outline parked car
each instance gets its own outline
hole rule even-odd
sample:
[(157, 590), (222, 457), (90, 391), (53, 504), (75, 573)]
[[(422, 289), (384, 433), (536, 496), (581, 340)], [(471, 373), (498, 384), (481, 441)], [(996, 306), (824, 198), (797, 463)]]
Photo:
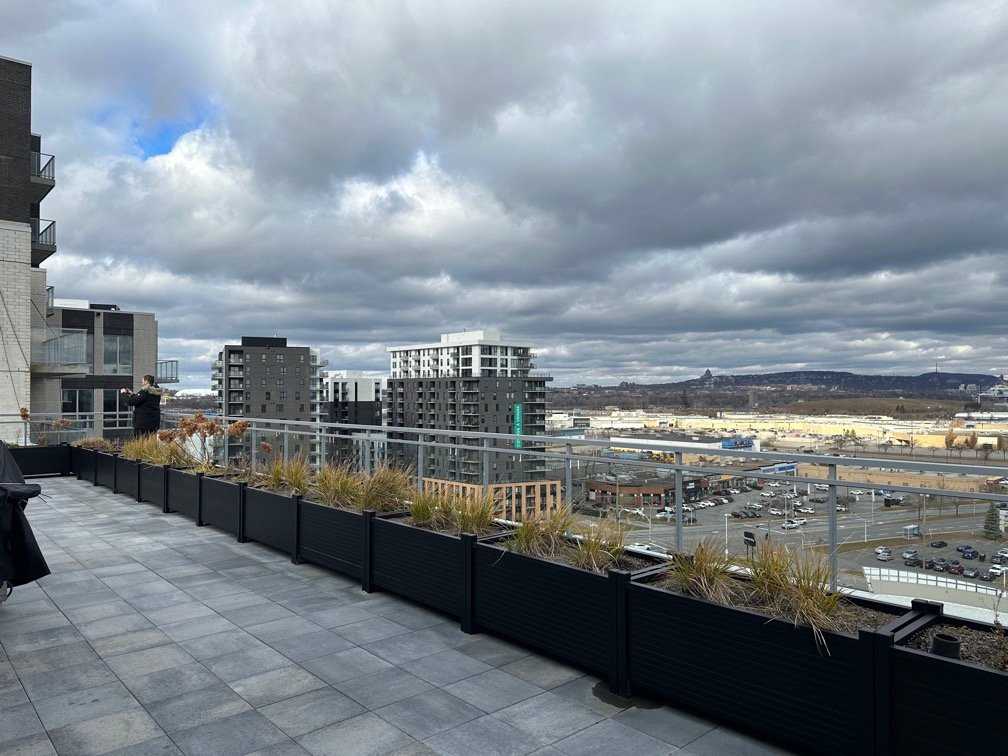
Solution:
[(745, 508), (751, 510), (760, 510), (763, 508), (763, 504), (756, 502), (750, 502), (745, 505)]
[(761, 497), (766, 498), (771, 498), (775, 495), (771, 492), (763, 491), (760, 494)]
[(947, 542), (943, 540), (938, 540), (930, 543), (931, 548), (944, 548), (948, 546)]
[(807, 524), (807, 519), (803, 517), (798, 517), (800, 518), (793, 518), (792, 521), (798, 525), (803, 525)]
[(839, 512), (847, 512), (850, 510), (846, 506), (838, 504), (837, 506), (836, 504), (836, 511)]
[(851, 495), (863, 495), (865, 492), (861, 489), (851, 489), (847, 492)]
[(997, 565), (1008, 564), (1008, 557), (998, 554), (996, 554), (991, 557), (991, 563)]
[(964, 569), (961, 565), (955, 564), (950, 564), (946, 566), (946, 572), (950, 574), (963, 575)]
[(977, 578), (979, 575), (979, 570), (974, 567), (965, 567), (962, 572), (963, 577), (970, 578)]
[(802, 507), (797, 509), (798, 512), (806, 514), (814, 515), (815, 513), (814, 508), (805, 506), (807, 507)]
[(956, 551), (961, 553), (962, 552), (966, 550), (972, 550), (972, 546), (968, 544), (959, 544), (961, 545), (956, 546)]
[(687, 512), (692, 512), (694, 511), (694, 507), (689, 504), (683, 504), (682, 507), (682, 511)]
[(814, 486), (815, 490), (822, 491), (828, 491), (830, 487), (826, 484), (815, 484)]
[(883, 545), (875, 547), (875, 554), (879, 554), (885, 551), (887, 552), (891, 552), (891, 547)]
[(1008, 556), (1008, 547), (1002, 547), (996, 553), (1001, 556)]
[(933, 565), (933, 570), (937, 572), (945, 572), (947, 565), (944, 561), (935, 560), (934, 567)]
[(771, 507), (769, 510), (769, 514), (775, 516), (783, 516), (785, 512), (775, 507)]
[(989, 581), (993, 581), (995, 576), (989, 569), (982, 571), (979, 577), (980, 580)]
[(739, 519), (741, 519), (745, 517), (745, 513), (740, 510), (735, 510), (731, 512), (731, 517)]
[(876, 559), (880, 561), (892, 561), (893, 557), (892, 553), (887, 551), (888, 552), (882, 552), (876, 555)]
[(904, 562), (905, 566), (916, 567), (921, 567), (923, 564), (922, 560), (918, 557), (914, 556), (915, 557), (904, 558)]
[(799, 523), (793, 520), (786, 520), (781, 524), (782, 529), (795, 529), (799, 527)]
[(988, 570), (992, 575), (996, 576), (1000, 576), (1007, 571), (1004, 565), (992, 565)]
[(926, 558), (923, 563), (923, 568), (928, 570), (933, 569), (935, 564), (935, 560), (930, 558)]
[(909, 549), (904, 551), (901, 555), (903, 559), (909, 559), (918, 557), (918, 551), (915, 549)]
[(979, 552), (974, 549), (963, 550), (962, 554), (963, 558), (971, 560), (979, 558)]

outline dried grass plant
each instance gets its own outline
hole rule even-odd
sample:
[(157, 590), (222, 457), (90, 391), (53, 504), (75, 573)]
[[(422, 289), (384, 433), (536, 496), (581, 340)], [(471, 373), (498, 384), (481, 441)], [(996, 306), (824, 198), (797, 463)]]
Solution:
[(346, 464), (341, 465), (323, 464), (316, 474), (314, 485), (310, 494), (313, 499), (324, 505), (334, 507), (347, 507), (357, 497), (360, 486), (360, 481)]
[(568, 545), (568, 539), (577, 519), (568, 506), (548, 512), (538, 511), (526, 512), (508, 543), (510, 549), (522, 554), (544, 558), (552, 558), (561, 553)]
[(678, 591), (719, 604), (732, 604), (743, 595), (743, 584), (733, 578), (730, 571), (733, 562), (713, 536), (697, 544), (692, 555), (679, 552), (673, 554), (672, 568), (668, 577), (668, 585)]
[(581, 568), (601, 573), (616, 563), (624, 552), (627, 526), (604, 519), (594, 523), (594, 527), (580, 525), (574, 528), (578, 537), (572, 545), (570, 555), (573, 562)]
[(362, 475), (360, 490), (351, 502), (352, 507), (359, 511), (372, 510), (379, 512), (393, 511), (402, 508), (411, 490), (411, 476), (409, 471), (386, 464), (381, 464), (375, 468), (370, 475)]
[(283, 464), (283, 482), (294, 495), (304, 495), (312, 485), (312, 468), (307, 459), (301, 455), (296, 455)]

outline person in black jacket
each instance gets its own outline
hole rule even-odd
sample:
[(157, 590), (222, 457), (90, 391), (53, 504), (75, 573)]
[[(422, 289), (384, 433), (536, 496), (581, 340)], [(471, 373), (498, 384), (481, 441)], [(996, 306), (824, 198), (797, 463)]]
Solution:
[(127, 388), (123, 388), (119, 391), (127, 395), (126, 404), (133, 407), (133, 417), (134, 437), (136, 438), (156, 432), (160, 425), (160, 403), (163, 391), (156, 383), (154, 377), (148, 374), (143, 376), (140, 390), (134, 393)]

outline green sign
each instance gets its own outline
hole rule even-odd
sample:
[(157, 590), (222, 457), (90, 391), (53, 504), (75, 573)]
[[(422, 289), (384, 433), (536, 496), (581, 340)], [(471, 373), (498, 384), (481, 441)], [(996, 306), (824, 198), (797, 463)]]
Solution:
[[(523, 434), (523, 405), (517, 402), (514, 406), (514, 410), (513, 433), (517, 435)], [(523, 444), (522, 439), (517, 439), (513, 441), (514, 448), (522, 448)]]

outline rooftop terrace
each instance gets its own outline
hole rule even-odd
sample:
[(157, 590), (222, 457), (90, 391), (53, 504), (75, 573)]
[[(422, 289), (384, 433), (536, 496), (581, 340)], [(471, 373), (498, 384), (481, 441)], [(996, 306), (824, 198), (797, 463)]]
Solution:
[(254, 543), (240, 544), (230, 535), (71, 478), (42, 478), (43, 498), (31, 500), (27, 513), (53, 574), (29, 586), (20, 587), (0, 609), (0, 753), (75, 754), (115, 753), (262, 754), (527, 754), (763, 754), (783, 751), (691, 714), (643, 699), (614, 697), (600, 679), (487, 635), (462, 633), (456, 621), (388, 595), (362, 593), (359, 582), (311, 565), (293, 565), (288, 555)]

